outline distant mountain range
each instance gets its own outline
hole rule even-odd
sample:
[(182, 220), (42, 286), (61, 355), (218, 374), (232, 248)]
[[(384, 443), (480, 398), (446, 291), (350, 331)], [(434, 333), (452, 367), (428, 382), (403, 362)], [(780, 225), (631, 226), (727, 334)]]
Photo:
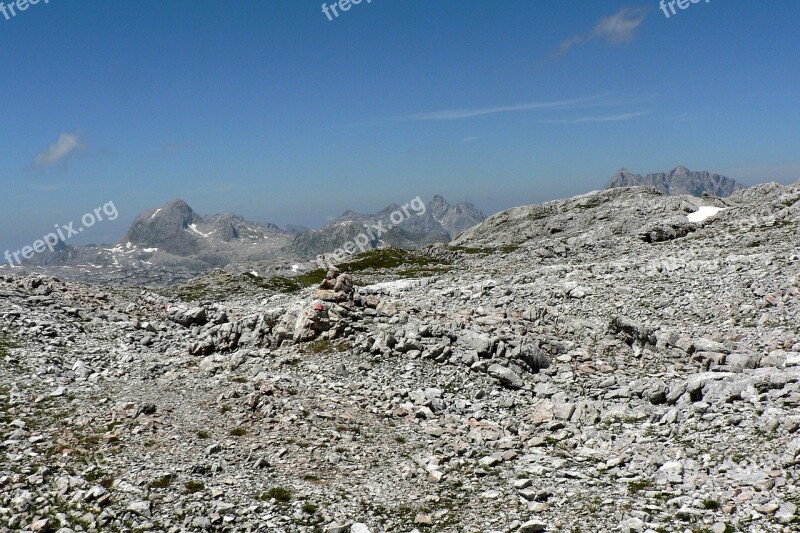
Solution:
[[(148, 210), (139, 215), (119, 242), (114, 247), (58, 245), (54, 252), (34, 256), (28, 265), (137, 268), (158, 267), (179, 267), (195, 271), (220, 268), (230, 264), (285, 259), (310, 260), (321, 254), (332, 252), (364, 233), (371, 237), (364, 247), (370, 249), (387, 246), (417, 248), (433, 243), (446, 243), (468, 228), (485, 220), (486, 216), (472, 204), (464, 203), (450, 206), (442, 196), (436, 196), (426, 205), (420, 201), (416, 210), (406, 207), (407, 214), (396, 226), (391, 223), (392, 212), (402, 211), (401, 206), (392, 204), (376, 214), (366, 215), (348, 211), (321, 229), (311, 230), (289, 228), (283, 229), (276, 225), (251, 222), (231, 213), (205, 217), (198, 215), (184, 200), (174, 200), (159, 208)], [(366, 228), (379, 224), (386, 231), (379, 235), (377, 231), (368, 232)]]
[[(274, 224), (252, 222), (230, 213), (205, 217), (199, 215), (183, 200), (174, 200), (159, 208), (148, 210), (139, 215), (119, 242), (113, 246), (75, 246), (59, 243), (54, 252), (35, 255), (27, 266), (81, 266), (87, 273), (110, 266), (112, 270), (150, 270), (200, 272), (210, 269), (254, 265), (260, 270), (273, 268), (288, 269), (296, 262), (311, 261), (321, 255), (335, 251), (360, 236), (364, 250), (389, 246), (408, 249), (420, 248), (433, 243), (449, 243), (466, 231), (485, 221), (487, 216), (470, 203), (449, 204), (442, 196), (437, 196), (423, 206), (421, 199), (415, 210), (409, 210), (397, 224), (391, 224), (392, 214), (403, 209), (395, 203), (374, 214), (360, 214), (348, 210), (323, 228), (311, 230), (301, 227), (281, 228)], [(732, 179), (705, 171), (695, 172), (680, 166), (667, 173), (648, 174), (644, 176), (621, 169), (607, 182), (606, 189), (639, 186), (649, 186), (668, 195), (690, 195), (698, 197), (706, 194), (725, 198), (744, 187)], [(379, 224), (385, 232), (368, 231)]]
[[(462, 203), (453, 206), (447, 203), (442, 196), (436, 195), (420, 212), (410, 211), (410, 217), (406, 217), (403, 222), (381, 236), (370, 239), (367, 249), (372, 249), (383, 246), (392, 246), (398, 248), (416, 248), (435, 243), (447, 243), (467, 229), (485, 220), (486, 216), (472, 204)], [(348, 211), (322, 229), (307, 232), (297, 235), (290, 246), (293, 253), (302, 257), (310, 257), (325, 253), (332, 252), (346, 242), (351, 241), (366, 231), (365, 226), (370, 227), (383, 220), (385, 228), (390, 222), (391, 214), (401, 209), (398, 205), (392, 204), (376, 214), (363, 215)]]
[(693, 172), (682, 165), (667, 173), (657, 173), (644, 176), (632, 173), (623, 167), (607, 182), (606, 189), (637, 186), (648, 186), (653, 187), (667, 195), (681, 195), (686, 194), (699, 197), (705, 194), (721, 197), (726, 197), (745, 187), (730, 178), (705, 171)]

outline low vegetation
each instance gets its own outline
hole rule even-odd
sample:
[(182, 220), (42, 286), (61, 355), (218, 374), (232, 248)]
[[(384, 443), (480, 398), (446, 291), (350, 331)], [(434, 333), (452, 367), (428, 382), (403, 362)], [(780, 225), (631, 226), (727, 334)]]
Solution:
[(169, 487), (174, 479), (174, 476), (170, 474), (167, 474), (153, 481), (148, 484), (149, 488), (154, 489), (165, 489)]
[(497, 247), (475, 247), (453, 246), (448, 247), (450, 250), (470, 255), (491, 255), (500, 253), (507, 254), (517, 251), (520, 247), (515, 244), (507, 244)]
[(292, 491), (283, 487), (277, 486), (265, 492), (260, 495), (259, 499), (263, 501), (267, 501), (274, 498), (277, 502), (286, 503), (292, 500)]
[(0, 331), (0, 358), (4, 358), (9, 355), (11, 349), (18, 347), (18, 344), (6, 333)]
[[(175, 297), (187, 302), (224, 300), (234, 294), (244, 294), (255, 293), (259, 290), (266, 290), (279, 293), (292, 294), (321, 283), (327, 272), (322, 269), (315, 269), (295, 276), (276, 276), (265, 278), (249, 272), (237, 275), (220, 270), (187, 283), (173, 290), (159, 292), (166, 297)], [(427, 277), (447, 272), (451, 266), (447, 261), (428, 256), (420, 252), (390, 248), (365, 252), (346, 262), (337, 265), (341, 271), (353, 274), (378, 274), (397, 269), (395, 275), (400, 278)]]
[(193, 494), (205, 490), (205, 487), (203, 483), (195, 481), (188, 481), (184, 485), (188, 493)]
[(300, 348), (300, 352), (308, 354), (329, 353), (337, 353), (346, 352), (354, 347), (350, 343), (343, 341), (335, 343), (328, 339), (319, 339), (308, 343)]

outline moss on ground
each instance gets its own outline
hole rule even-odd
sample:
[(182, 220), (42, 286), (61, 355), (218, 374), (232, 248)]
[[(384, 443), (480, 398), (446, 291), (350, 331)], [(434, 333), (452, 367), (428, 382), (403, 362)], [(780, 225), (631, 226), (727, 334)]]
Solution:
[(19, 347), (19, 343), (12, 339), (12, 338), (9, 334), (0, 331), (0, 359), (4, 358), (10, 354), (11, 349)]
[(499, 253), (508, 254), (513, 252), (519, 249), (519, 245), (513, 244), (507, 244), (497, 247), (475, 247), (453, 246), (448, 247), (450, 250), (459, 252), (470, 255), (491, 255)]
[(345, 352), (349, 350), (353, 347), (349, 342), (343, 341), (336, 343), (333, 342), (329, 339), (318, 339), (303, 346), (300, 351), (308, 354)]
[[(327, 272), (322, 269), (315, 269), (295, 276), (276, 276), (264, 278), (251, 273), (233, 274), (223, 271), (218, 271), (175, 288), (155, 291), (167, 297), (175, 297), (187, 302), (210, 301), (224, 300), (232, 295), (254, 294), (259, 290), (266, 290), (277, 293), (292, 294), (321, 283)], [(351, 260), (337, 265), (341, 271), (353, 274), (379, 274), (394, 270), (397, 277), (402, 278), (434, 276), (448, 271), (451, 264), (444, 260), (431, 257), (419, 252), (390, 248), (367, 251)]]

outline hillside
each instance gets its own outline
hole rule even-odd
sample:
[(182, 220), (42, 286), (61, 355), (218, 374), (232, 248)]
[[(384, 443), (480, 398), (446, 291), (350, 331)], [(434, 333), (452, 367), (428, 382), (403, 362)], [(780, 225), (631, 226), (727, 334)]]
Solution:
[(343, 265), (355, 278), (353, 299), (324, 300), (313, 288), (325, 271), (312, 271), (290, 278), (216, 272), (171, 289), (101, 287), (35, 275), (0, 274), (0, 374), (4, 438), (3, 507), (12, 530), (31, 523), (46, 528), (257, 531), (579, 531), (691, 531), (792, 531), (797, 522), (800, 409), (800, 284), (796, 240), (800, 218), (800, 187), (769, 184), (736, 192), (725, 200), (663, 195), (650, 188), (617, 189), (501, 212), (463, 233), (453, 245), (437, 244), (418, 251), (374, 250)]

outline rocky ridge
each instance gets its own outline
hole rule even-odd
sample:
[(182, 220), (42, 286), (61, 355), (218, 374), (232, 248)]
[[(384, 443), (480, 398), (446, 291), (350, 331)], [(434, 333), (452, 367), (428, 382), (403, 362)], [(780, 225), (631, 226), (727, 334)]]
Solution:
[[(48, 273), (82, 281), (99, 279), (109, 282), (168, 285), (214, 269), (244, 265), (261, 272), (278, 272), (298, 262), (313, 260), (319, 255), (332, 252), (344, 244), (367, 232), (365, 226), (370, 228), (369, 238), (361, 244), (362, 251), (383, 247), (415, 249), (434, 243), (446, 243), (463, 230), (485, 220), (485, 215), (468, 202), (451, 205), (438, 195), (426, 205), (421, 200), (402, 211), (400, 206), (393, 204), (374, 214), (365, 215), (347, 211), (331, 223), (318, 230), (296, 229), (282, 229), (276, 225), (252, 222), (230, 213), (205, 217), (199, 215), (183, 200), (174, 200), (157, 209), (150, 209), (139, 215), (115, 246), (72, 246), (60, 241), (52, 253), (38, 254), (20, 270)], [(391, 223), (391, 217), (396, 211), (404, 215), (400, 223)], [(0, 265), (0, 272), (9, 266)]]
[[(290, 247), (295, 257), (312, 258), (319, 255), (333, 252), (345, 242), (354, 241), (357, 236), (366, 232), (366, 228), (372, 228), (379, 224), (386, 230), (384, 234), (369, 233), (369, 240), (363, 248), (369, 250), (384, 247), (391, 247), (409, 249), (417, 249), (433, 243), (447, 243), (468, 228), (478, 224), (485, 220), (486, 216), (472, 204), (466, 203), (451, 205), (441, 196), (437, 195), (427, 204), (413, 204), (417, 209), (408, 209), (408, 217), (402, 211), (401, 206), (393, 204), (375, 214), (363, 215), (348, 211), (323, 228), (297, 235)], [(400, 213), (404, 215), (399, 224), (392, 223), (391, 219), (394, 212)]]
[(727, 197), (744, 187), (733, 179), (717, 174), (706, 171), (692, 171), (683, 166), (679, 166), (667, 173), (655, 173), (644, 176), (632, 173), (624, 168), (620, 169), (609, 181), (606, 186), (607, 189), (620, 187), (647, 186), (653, 187), (666, 194), (701, 196), (705, 194), (722, 197)]

